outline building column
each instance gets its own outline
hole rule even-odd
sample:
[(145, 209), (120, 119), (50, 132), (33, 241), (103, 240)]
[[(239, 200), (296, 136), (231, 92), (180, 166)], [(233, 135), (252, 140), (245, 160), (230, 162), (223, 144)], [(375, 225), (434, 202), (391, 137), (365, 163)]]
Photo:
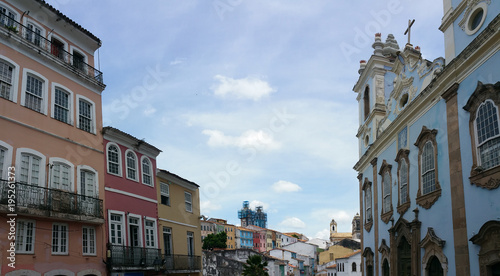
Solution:
[(455, 83), (441, 95), (446, 102), (447, 127), (448, 141), (450, 183), (452, 210), (453, 232), (455, 259), (456, 276), (465, 276), (470, 274), (469, 252), (468, 247), (467, 228), (465, 202), (463, 183), (463, 178), (461, 158), (459, 130), (457, 94), (459, 84)]
[(372, 191), (373, 212), (374, 232), (374, 245), (375, 249), (374, 258), (374, 264), (373, 268), (375, 272), (375, 276), (379, 276), (379, 257), (378, 250), (379, 246), (379, 242), (378, 221), (379, 223), (378, 214), (378, 184), (377, 186), (378, 181), (377, 174), (378, 176), (377, 170), (378, 172), (377, 165), (377, 158), (375, 158), (370, 162), (373, 168)]

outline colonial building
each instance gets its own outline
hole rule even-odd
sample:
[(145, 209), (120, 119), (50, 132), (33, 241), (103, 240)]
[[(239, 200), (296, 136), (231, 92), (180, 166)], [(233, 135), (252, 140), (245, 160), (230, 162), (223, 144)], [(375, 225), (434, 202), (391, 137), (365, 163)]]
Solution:
[(359, 179), (362, 239), (363, 275), (500, 275), (500, 257), (498, 251), (500, 224), (499, 214), (500, 206), (500, 109), (500, 52), (500, 1), (460, 0), (444, 0), (444, 15), (440, 29), (444, 34), (446, 59), (438, 58), (431, 61), (422, 58), (421, 49), (409, 43), (417, 42), (419, 38), (408, 37), (408, 42), (401, 49), (392, 34), (383, 43), (381, 34), (375, 34), (374, 53), (367, 62), (361, 61), (358, 80), (354, 87), (359, 105), (359, 160), (355, 166)]
[(42, 0), (10, 1), (1, 0), (0, 6), (0, 212), (5, 220), (0, 226), (0, 250), (1, 260), (0, 275), (107, 275), (104, 264), (106, 236), (104, 229), (103, 203), (104, 193), (104, 157), (102, 147), (103, 138), (100, 131), (102, 127), (101, 94), (105, 87), (102, 73), (94, 67), (94, 53), (101, 45), (101, 40), (84, 28)]
[(107, 257), (106, 264), (111, 275), (128, 275), (141, 275), (155, 270), (155, 266), (161, 258), (158, 234), (157, 183), (155, 175), (156, 169), (156, 158), (161, 151), (150, 144), (112, 127), (105, 127), (102, 132), (104, 136), (104, 150), (106, 155), (104, 168), (106, 169), (104, 182), (105, 186), (106, 206)]
[[(160, 267), (160, 271), (168, 275), (201, 275), (201, 263), (202, 247), (200, 213), (199, 186), (195, 183), (163, 169), (159, 169), (156, 174), (157, 180), (158, 214), (158, 219), (160, 235), (160, 248), (162, 249), (163, 259)], [(213, 224), (208, 226), (212, 228)]]

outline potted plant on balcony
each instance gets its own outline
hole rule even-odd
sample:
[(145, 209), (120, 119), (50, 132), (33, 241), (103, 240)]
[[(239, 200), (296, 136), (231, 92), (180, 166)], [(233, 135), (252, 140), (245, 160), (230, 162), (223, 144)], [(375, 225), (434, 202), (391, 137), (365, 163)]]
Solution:
[(9, 31), (10, 33), (11, 31), (17, 34), (18, 32), (17, 27), (12, 25), (5, 25), (5, 26)]

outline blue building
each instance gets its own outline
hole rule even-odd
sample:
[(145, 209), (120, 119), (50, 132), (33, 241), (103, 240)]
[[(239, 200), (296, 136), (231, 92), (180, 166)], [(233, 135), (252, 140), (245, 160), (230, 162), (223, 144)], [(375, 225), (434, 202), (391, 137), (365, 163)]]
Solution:
[(253, 249), (254, 247), (253, 237), (254, 233), (252, 230), (240, 227), (236, 227), (236, 245), (237, 249)]
[(359, 103), (359, 127), (357, 135), (359, 143), (359, 159), (355, 166), (359, 179), (363, 259), (362, 257), (363, 275), (500, 275), (500, 110), (500, 15), (500, 1), (482, 0), (444, 0), (444, 15), (440, 29), (445, 35), (445, 58), (437, 58), (431, 61), (423, 59), (419, 48), (407, 43), (402, 49), (391, 34), (383, 42), (381, 34), (375, 34), (374, 51), (368, 62), (360, 62), (359, 78), (353, 89)]

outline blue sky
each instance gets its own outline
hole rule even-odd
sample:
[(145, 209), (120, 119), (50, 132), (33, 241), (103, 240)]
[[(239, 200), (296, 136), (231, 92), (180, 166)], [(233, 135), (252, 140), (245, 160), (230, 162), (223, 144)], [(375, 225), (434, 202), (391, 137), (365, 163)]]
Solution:
[(412, 44), (420, 46), (424, 57), (431, 60), (444, 55), (443, 35), (438, 29), (443, 14), (441, 2), (433, 0), (336, 1), (209, 0), (148, 1), (48, 0), (49, 3), (101, 39), (103, 44), (95, 56), (107, 86), (102, 96), (104, 123), (120, 129), (152, 144), (163, 151), (158, 158), (158, 166), (200, 184), (201, 211), (205, 216), (227, 219), (229, 223), (239, 225), (237, 214), (244, 200), (250, 201), (252, 206), (261, 205), (268, 214), (268, 227), (283, 232), (300, 232), (311, 238), (327, 238), (331, 218), (337, 220), (340, 233), (350, 231), (350, 222), (359, 209), (358, 182), (353, 167), (358, 158), (356, 133), (358, 128), (358, 108), (355, 93), (351, 90), (358, 78), (359, 60), (368, 60), (373, 51), (371, 47), (376, 32), (381, 32), (384, 41), (389, 33), (394, 34), (401, 48), (408, 39), (403, 34), (410, 18), (416, 20), (411, 33)]

